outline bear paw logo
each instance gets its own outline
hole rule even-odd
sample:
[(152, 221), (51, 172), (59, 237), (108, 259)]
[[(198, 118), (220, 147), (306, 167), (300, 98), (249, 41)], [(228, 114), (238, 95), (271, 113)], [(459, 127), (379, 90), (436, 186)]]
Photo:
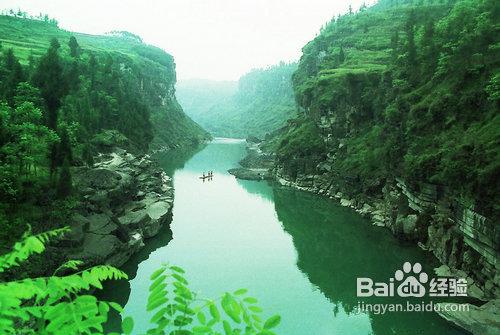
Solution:
[(400, 297), (421, 297), (425, 295), (426, 290), (423, 284), (425, 284), (428, 280), (428, 275), (424, 272), (422, 272), (422, 267), (420, 263), (416, 263), (412, 266), (408, 261), (403, 264), (403, 270), (397, 270), (395, 273), (395, 279), (400, 282), (403, 281), (397, 288), (397, 292)]

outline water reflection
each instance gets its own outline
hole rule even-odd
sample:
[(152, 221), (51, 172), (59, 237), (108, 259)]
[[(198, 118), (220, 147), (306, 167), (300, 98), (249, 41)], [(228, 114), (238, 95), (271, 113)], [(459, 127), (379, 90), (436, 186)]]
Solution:
[[(129, 280), (133, 280), (137, 274), (139, 264), (148, 259), (150, 254), (156, 250), (168, 244), (172, 239), (172, 232), (169, 226), (163, 226), (156, 236), (146, 241), (145, 247), (131, 257), (129, 261), (120, 268), (128, 275)], [(97, 293), (98, 298), (103, 300), (116, 302), (123, 306), (125, 306), (129, 299), (131, 291), (131, 286), (130, 281), (125, 280), (115, 281), (108, 281), (103, 284), (103, 290)], [(105, 330), (108, 332), (121, 332), (121, 315), (112, 309)]]
[[(172, 239), (172, 232), (170, 226), (163, 226), (157, 235), (147, 240), (144, 247), (137, 253), (132, 256), (129, 261), (120, 268), (128, 275), (129, 281), (124, 280), (116, 281), (107, 281), (103, 283), (103, 291), (96, 291), (96, 295), (99, 299), (116, 302), (122, 306), (125, 306), (129, 299), (131, 291), (131, 286), (130, 281), (136, 277), (139, 266), (142, 262), (148, 259), (150, 254), (156, 250), (168, 244)], [(157, 154), (155, 157), (159, 164), (169, 176), (173, 176), (177, 170), (182, 169), (185, 163), (204, 148), (207, 145), (200, 145), (171, 150), (166, 153)], [(115, 311), (111, 309), (108, 322), (105, 328), (106, 332), (121, 332), (121, 315)]]
[[(312, 284), (318, 287), (333, 304), (335, 314), (341, 309), (350, 314), (360, 299), (356, 297), (356, 277), (369, 277), (377, 281), (387, 281), (405, 261), (418, 261), (425, 265), (423, 270), (432, 274), (432, 267), (436, 265), (434, 258), (411, 245), (405, 245), (392, 237), (388, 231), (371, 225), (348, 209), (340, 206), (329, 200), (305, 193), (279, 187), (273, 187), (274, 202), (278, 218), (282, 223), (285, 230), (291, 235), (298, 254), (297, 266), (306, 274)], [(370, 314), (373, 334), (463, 334), (457, 329), (451, 328), (449, 324), (434, 313), (402, 313)], [(405, 300), (394, 298), (363, 299), (368, 303), (405, 303)], [(411, 299), (413, 303), (419, 302), (423, 299)]]
[[(283, 320), (276, 333), (286, 335), (374, 334), (455, 334), (460, 333), (436, 315), (429, 313), (392, 313), (384, 315), (351, 313), (358, 300), (355, 296), (356, 277), (368, 277), (384, 282), (406, 261), (417, 261), (429, 265), (423, 269), (430, 273), (434, 260), (413, 245), (402, 245), (385, 230), (372, 226), (365, 220), (350, 210), (339, 206), (327, 199), (262, 182), (237, 180), (227, 173), (245, 154), (245, 144), (240, 141), (217, 140), (191, 157), (180, 154), (170, 159), (170, 152), (158, 157), (166, 172), (174, 173), (175, 199), (172, 225), (173, 241), (168, 230), (148, 242), (147, 246), (124, 267), (131, 277), (130, 282), (115, 284), (106, 290), (107, 298), (125, 304), (125, 314), (135, 316), (137, 329), (147, 329), (150, 316), (145, 311), (150, 274), (164, 261), (184, 267), (192, 288), (206, 297), (216, 297), (224, 291), (245, 287), (258, 297), (263, 308), (268, 311), (280, 313)], [(204, 183), (198, 177), (208, 170), (214, 171), (213, 181)]]
[(154, 158), (163, 169), (167, 175), (172, 176), (174, 175), (175, 171), (184, 168), (186, 162), (190, 159), (196, 154), (205, 148), (207, 144), (201, 144), (196, 146), (190, 147), (185, 147), (167, 151), (169, 152), (161, 152), (155, 155)]

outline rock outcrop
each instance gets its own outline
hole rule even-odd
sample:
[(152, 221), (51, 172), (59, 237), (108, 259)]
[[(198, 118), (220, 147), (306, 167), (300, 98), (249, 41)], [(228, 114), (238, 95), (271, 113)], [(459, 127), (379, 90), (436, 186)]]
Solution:
[(330, 173), (319, 175), (299, 175), (293, 180), (278, 167), (274, 170), (275, 178), (280, 184), (330, 197), (339, 201), (341, 205), (351, 208), (371, 220), (374, 225), (388, 227), (397, 238), (413, 241), (425, 250), (429, 250), (444, 264), (455, 270), (464, 271), (484, 293), (485, 297), (490, 299), (500, 297), (500, 281), (498, 260), (500, 247), (499, 228), (495, 223), (457, 201), (443, 191), (438, 191), (430, 184), (421, 184), (418, 192), (400, 180), (388, 181), (382, 186), (380, 195), (359, 194), (338, 182)]
[(240, 167), (227, 170), (231, 174), (240, 179), (249, 180), (261, 180), (272, 179), (271, 169), (274, 165), (273, 155), (262, 152), (259, 146), (260, 141), (259, 139), (250, 137), (247, 141), (247, 156), (238, 163), (242, 166)]
[(452, 311), (451, 304), (449, 303), (440, 303), (438, 314), (447, 320), (466, 330), (475, 335), (494, 335), (498, 334), (500, 327), (500, 299), (496, 299), (478, 307), (467, 303), (468, 309), (467, 311)]
[[(326, 162), (321, 162), (314, 170), (318, 174), (298, 174), (294, 176), (288, 174), (286, 168), (277, 164), (270, 170), (271, 177), (282, 185), (322, 195), (336, 200), (343, 206), (351, 208), (372, 221), (375, 226), (388, 227), (397, 238), (413, 241), (423, 249), (433, 253), (447, 269), (446, 275), (467, 278), (469, 296), (483, 301), (490, 300), (491, 304), (480, 307), (471, 305), (471, 313), (463, 316), (454, 313), (440, 315), (473, 333), (481, 334), (483, 321), (485, 329), (492, 333), (500, 331), (500, 324), (490, 318), (498, 314), (492, 312), (498, 305), (500, 294), (500, 280), (498, 259), (500, 252), (500, 226), (464, 204), (455, 198), (443, 187), (426, 183), (410, 186), (401, 179), (381, 180), (375, 183), (367, 191), (361, 192), (356, 186), (359, 182), (356, 178), (340, 177), (333, 172)], [(259, 155), (261, 151), (253, 149), (251, 154)], [(246, 159), (255, 162), (260, 161), (250, 156)], [(259, 164), (253, 164), (252, 168), (258, 168)]]
[(270, 174), (268, 169), (261, 169), (239, 168), (234, 168), (228, 170), (229, 173), (240, 179), (249, 180), (260, 180), (271, 179), (271, 174)]
[(146, 156), (137, 157), (121, 149), (117, 149), (110, 154), (99, 156), (93, 167), (83, 167), (75, 168), (73, 175), (74, 187), (81, 199), (81, 203), (74, 213), (70, 226), (71, 231), (61, 242), (61, 246), (69, 249), (67, 253), (69, 259), (81, 260), (88, 266), (99, 264), (110, 264), (119, 267), (144, 245), (143, 241), (157, 234), (162, 226), (170, 222), (173, 199), (173, 189), (170, 178)]

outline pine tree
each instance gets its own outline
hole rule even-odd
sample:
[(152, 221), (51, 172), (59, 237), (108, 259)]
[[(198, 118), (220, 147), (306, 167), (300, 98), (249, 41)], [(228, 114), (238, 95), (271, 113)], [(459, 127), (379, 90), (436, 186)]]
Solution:
[(61, 104), (61, 100), (65, 92), (65, 84), (63, 80), (63, 70), (60, 57), (58, 50), (60, 46), (59, 42), (54, 37), (46, 54), (42, 58), (39, 63), (34, 78), (34, 82), (40, 89), (43, 98), (44, 98), (48, 113), (46, 120), (47, 126), (51, 129), (56, 130), (58, 115), (58, 110)]
[(339, 55), (338, 58), (339, 58), (339, 62), (340, 64), (344, 62), (345, 60), (345, 55), (342, 44), (340, 47)]
[(437, 65), (438, 49), (436, 46), (434, 35), (434, 25), (433, 21), (429, 20), (425, 25), (420, 47), (421, 53), (421, 63), (423, 66), (422, 73), (427, 76), (433, 74)]
[(72, 189), (72, 180), (70, 168), (69, 160), (66, 158), (61, 168), (58, 182), (57, 187), (57, 194), (59, 198), (65, 198), (71, 195)]
[[(58, 121), (58, 111), (61, 105), (61, 101), (66, 91), (66, 86), (63, 79), (63, 71), (62, 64), (58, 50), (60, 47), (58, 40), (54, 37), (46, 54), (42, 58), (37, 66), (37, 70), (34, 76), (34, 82), (39, 88), (44, 99), (47, 110), (47, 114), (45, 117), (45, 121), (48, 127), (53, 130), (56, 130)], [(52, 176), (57, 166), (58, 153), (57, 152), (58, 146), (53, 144), (50, 154), (50, 172)]]
[(10, 106), (14, 105), (13, 99), (15, 95), (15, 91), (18, 83), (24, 80), (24, 76), (23, 71), (18, 59), (15, 56), (12, 49), (8, 48), (4, 56), (4, 66), (2, 77), (1, 91), (3, 92), (2, 97), (7, 101)]
[(414, 30), (416, 21), (415, 12), (412, 10), (410, 13), (406, 23), (405, 28), (407, 39), (407, 70), (408, 78), (410, 83), (414, 84), (417, 76), (417, 52), (415, 42), (415, 34)]
[(70, 53), (73, 58), (77, 58), (79, 56), (80, 52), (80, 47), (75, 37), (73, 36), (71, 36), (69, 40), (68, 45), (70, 48)]
[(60, 127), (59, 133), (60, 141), (57, 151), (58, 157), (57, 164), (59, 165), (61, 164), (66, 160), (72, 163), (73, 157), (70, 140), (67, 128), (65, 127)]

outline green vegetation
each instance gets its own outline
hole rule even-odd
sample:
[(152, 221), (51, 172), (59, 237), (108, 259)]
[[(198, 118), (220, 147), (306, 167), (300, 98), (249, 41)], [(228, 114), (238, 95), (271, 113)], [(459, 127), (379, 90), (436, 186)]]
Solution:
[(156, 47), (143, 44), (140, 38), (127, 32), (114, 32), (108, 36), (95, 36), (71, 33), (57, 28), (57, 22), (45, 16), (35, 19), (25, 18), (25, 13), (19, 12), (12, 16), (0, 16), (0, 227), (0, 243), (8, 246), (20, 236), (25, 226), (24, 222), (32, 222), (35, 233), (63, 226), (76, 200), (72, 198), (71, 167), (86, 164), (91, 165), (96, 154), (118, 146), (137, 153), (143, 153), (151, 149), (197, 144), (210, 136), (184, 114), (174, 96), (175, 66), (172, 57)]
[(250, 136), (264, 137), (268, 133), (283, 127), (288, 119), (297, 115), (291, 82), (292, 73), (297, 69), (297, 64), (293, 63), (289, 64), (279, 63), (281, 64), (264, 69), (253, 70), (240, 78), (237, 90), (234, 82), (206, 82), (196, 83), (188, 82), (180, 84), (177, 91), (178, 98), (190, 116), (211, 133), (217, 136), (246, 138)]
[[(75, 261), (68, 261), (57, 269), (52, 276), (25, 279), (7, 282), (0, 282), (0, 334), (101, 334), (111, 309), (122, 312), (122, 306), (113, 302), (100, 301), (94, 296), (87, 293), (90, 289), (102, 289), (102, 281), (127, 279), (127, 275), (118, 269), (104, 265), (78, 271), (78, 267), (82, 263)], [(264, 321), (261, 317), (262, 310), (258, 305), (258, 300), (247, 295), (247, 290), (241, 288), (233, 293), (226, 292), (217, 300), (199, 298), (188, 286), (188, 282), (184, 277), (184, 270), (176, 266), (168, 266), (164, 265), (152, 274), (147, 307), (147, 311), (154, 313), (151, 319), (152, 328), (146, 334), (169, 334), (173, 335), (206, 334), (227, 334), (253, 334), (270, 335), (275, 334), (270, 330), (280, 324), (280, 318), (277, 314)], [(48, 241), (68, 231), (64, 228), (37, 235), (25, 234), (21, 242), (16, 243), (12, 251), (0, 257), (0, 274), (20, 265), (32, 255), (42, 253)], [(134, 326), (133, 318), (125, 317), (122, 322), (122, 334), (132, 334)], [(74, 273), (61, 275), (68, 272)]]
[(55, 38), (62, 44), (57, 48), (61, 63), (63, 80), (59, 82), (52, 80), (51, 84), (69, 87), (68, 92), (58, 92), (64, 96), (60, 107), (67, 109), (62, 113), (85, 114), (88, 120), (77, 120), (86, 126), (85, 130), (93, 135), (103, 129), (116, 129), (123, 133), (140, 149), (148, 148), (153, 138), (153, 147), (162, 145), (173, 146), (202, 141), (207, 138), (207, 134), (196, 124), (184, 115), (173, 94), (173, 87), (176, 81), (175, 66), (172, 56), (153, 46), (145, 45), (139, 37), (131, 33), (114, 31), (104, 36), (98, 36), (69, 32), (59, 29), (56, 21), (43, 17), (37, 20), (21, 18), (22, 12), (16, 16), (0, 16), (0, 43), (4, 51), (11, 49), (27, 74), (25, 80), (34, 80), (32, 72), (42, 57), (46, 57), (51, 41)]
[[(315, 149), (309, 157), (314, 165), (327, 161), (338, 175), (358, 179), (364, 188), (383, 178), (404, 177), (409, 183), (428, 182), (446, 186), (486, 215), (499, 215), (495, 204), (499, 194), (500, 149), (499, 86), (500, 71), (499, 26), (499, 2), (494, 0), (432, 1), (402, 0), (398, 1), (382, 0), (374, 6), (338, 17), (325, 26), (317, 37), (306, 45), (293, 81), (297, 103), (306, 114), (293, 122), (274, 140), (280, 162), (292, 168), (291, 175), (303, 172), (304, 164), (294, 164), (293, 160), (304, 161), (307, 147), (317, 142), (315, 135), (309, 140), (304, 140), (303, 123), (314, 122), (323, 139), (322, 154)], [(297, 132), (295, 144), (304, 146), (303, 150), (291, 145), (288, 136)]]

